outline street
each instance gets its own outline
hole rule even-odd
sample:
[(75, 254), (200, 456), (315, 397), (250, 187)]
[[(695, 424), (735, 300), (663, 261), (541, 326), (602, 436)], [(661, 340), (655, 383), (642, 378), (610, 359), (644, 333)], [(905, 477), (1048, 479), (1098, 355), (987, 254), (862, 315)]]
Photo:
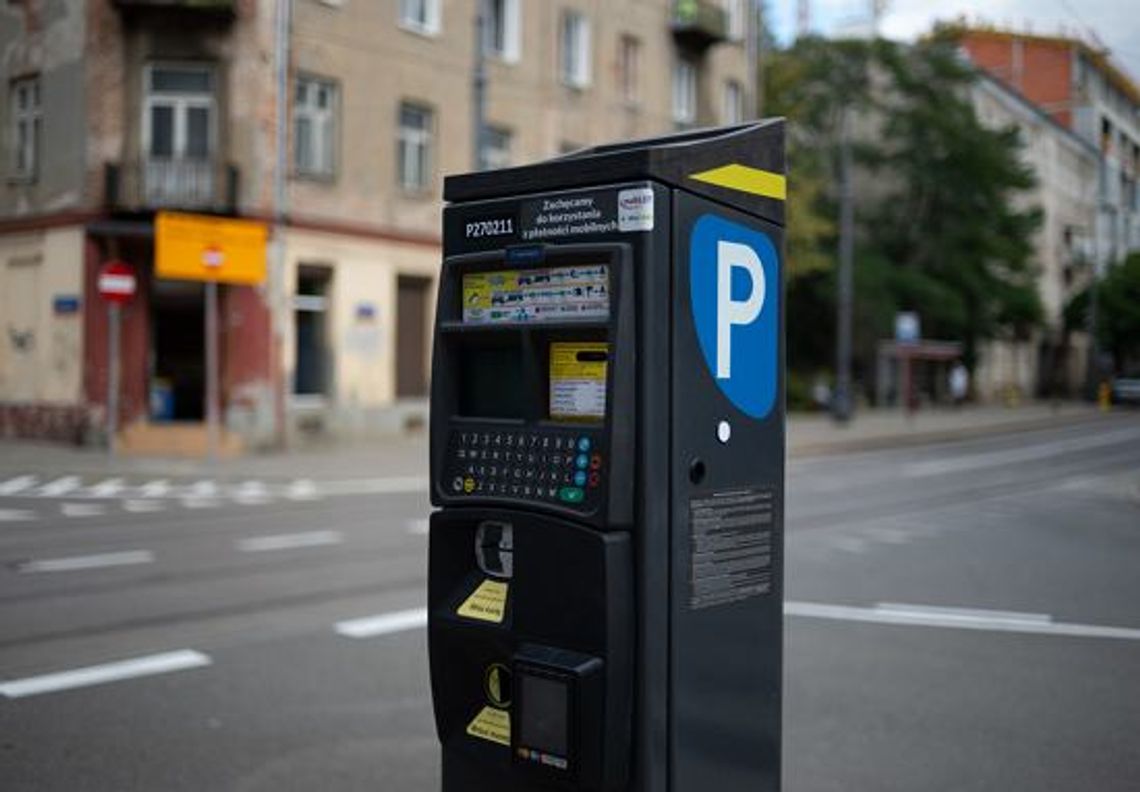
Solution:
[[(9, 457), (0, 472), (0, 790), (432, 790), (439, 786), (425, 647), (426, 483), (411, 460), (404, 476), (330, 479), (313, 469), (304, 476), (238, 480), (26, 469)], [(1140, 773), (1136, 736), (1140, 723), (1140, 420), (1126, 412), (1082, 422), (938, 444), (791, 458), (788, 465), (784, 773), (788, 792), (875, 790), (1135, 790)]]

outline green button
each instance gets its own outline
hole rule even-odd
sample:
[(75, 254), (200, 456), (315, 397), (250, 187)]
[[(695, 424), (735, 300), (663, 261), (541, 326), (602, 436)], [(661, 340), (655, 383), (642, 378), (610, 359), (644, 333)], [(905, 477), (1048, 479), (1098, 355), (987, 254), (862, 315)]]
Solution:
[(585, 493), (583, 489), (576, 487), (563, 487), (559, 492), (559, 497), (562, 501), (570, 503), (579, 503), (583, 501)]

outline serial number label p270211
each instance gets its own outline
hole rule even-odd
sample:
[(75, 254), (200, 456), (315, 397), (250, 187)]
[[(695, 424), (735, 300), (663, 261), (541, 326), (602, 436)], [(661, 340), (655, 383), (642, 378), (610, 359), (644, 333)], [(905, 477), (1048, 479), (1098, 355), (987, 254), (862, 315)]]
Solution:
[(511, 235), (515, 233), (514, 218), (509, 217), (472, 221), (465, 224), (465, 236), (469, 239)]

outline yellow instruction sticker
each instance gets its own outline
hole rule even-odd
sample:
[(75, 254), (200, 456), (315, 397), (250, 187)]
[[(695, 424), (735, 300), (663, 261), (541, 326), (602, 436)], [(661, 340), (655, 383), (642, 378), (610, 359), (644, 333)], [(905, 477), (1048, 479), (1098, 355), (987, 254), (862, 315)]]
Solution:
[(605, 395), (608, 358), (608, 344), (603, 342), (555, 342), (550, 344), (550, 418), (603, 418), (605, 414)]
[(462, 604), (457, 611), (458, 616), (496, 623), (502, 623), (504, 617), (508, 592), (508, 586), (507, 582), (486, 579), (479, 586)]
[(468, 735), (506, 746), (510, 746), (510, 717), (508, 711), (489, 706), (485, 706), (467, 727), (466, 731)]
[(609, 316), (609, 298), (608, 267), (604, 264), (587, 263), (569, 267), (465, 273), (462, 280), (462, 314), (464, 322), (477, 324), (594, 318), (603, 319)]

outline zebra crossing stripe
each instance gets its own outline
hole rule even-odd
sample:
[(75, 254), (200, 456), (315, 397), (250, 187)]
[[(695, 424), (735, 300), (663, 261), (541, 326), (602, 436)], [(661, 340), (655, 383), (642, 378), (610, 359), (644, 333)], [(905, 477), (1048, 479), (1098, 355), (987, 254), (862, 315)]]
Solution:
[(17, 494), (35, 485), (38, 480), (35, 476), (23, 475), (8, 480), (0, 484), (0, 496), (9, 496)]
[(71, 492), (79, 487), (81, 483), (79, 478), (75, 476), (64, 476), (42, 486), (38, 491), (38, 495), (42, 497), (58, 497)]

